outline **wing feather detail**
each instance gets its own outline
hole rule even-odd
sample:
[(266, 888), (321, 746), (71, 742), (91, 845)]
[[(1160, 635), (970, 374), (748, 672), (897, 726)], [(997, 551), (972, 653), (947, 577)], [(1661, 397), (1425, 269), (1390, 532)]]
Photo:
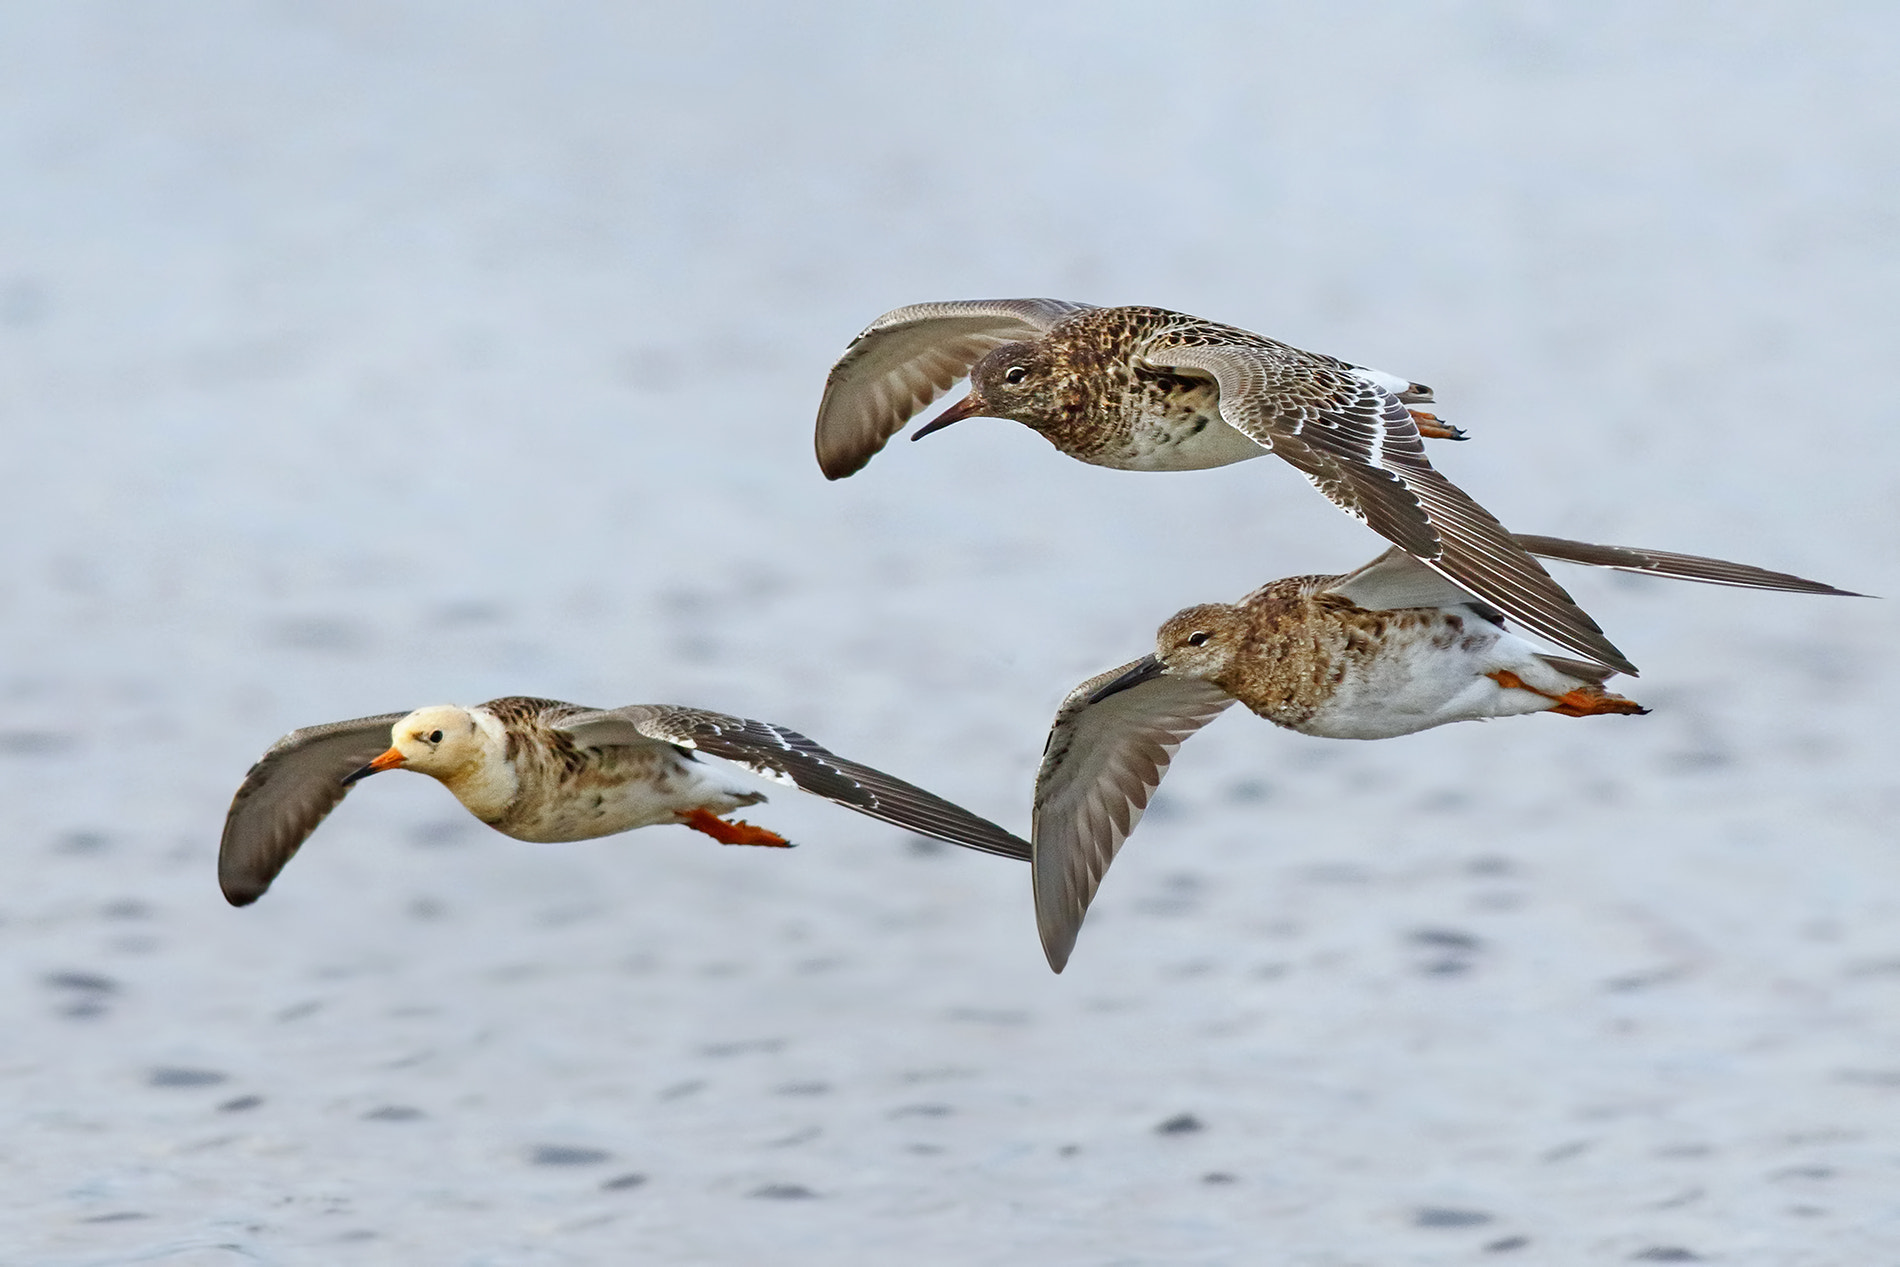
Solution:
[(293, 730), (273, 745), (247, 774), (230, 805), (220, 845), (218, 882), (230, 904), (243, 907), (257, 900), (300, 847), (350, 790), (342, 780), (390, 747), (392, 726), (407, 713), (394, 713)]
[(1200, 679), (1159, 675), (1097, 699), (1098, 691), (1152, 661), (1150, 656), (1085, 681), (1067, 696), (1052, 724), (1037, 779), (1032, 828), (1032, 879), (1039, 932), (1050, 966), (1059, 973), (1067, 963), (1090, 902), (1119, 849), (1136, 827), (1180, 744), (1235, 702), (1228, 694)]
[(1468, 591), (1430, 569), (1407, 552), (1395, 547), (1350, 573), (1332, 578), (1317, 588), (1323, 591), (1341, 595), (1367, 611), (1383, 611), (1454, 606), (1475, 601)]
[(968, 848), (1022, 860), (1030, 858), (1029, 844), (997, 825), (927, 791), (874, 768), (841, 757), (796, 731), (775, 724), (682, 706), (634, 705), (622, 708), (583, 713), (558, 723), (580, 744), (592, 746), (657, 740), (715, 756), (893, 825)]
[[(1781, 592), (1855, 597), (1864, 595), (1794, 575), (1710, 557), (1650, 549), (1597, 544), (1530, 534), (1513, 534), (1517, 543), (1538, 557), (1668, 579)], [(1368, 611), (1482, 603), (1464, 588), (1434, 572), (1396, 547), (1347, 575), (1327, 579), (1319, 588), (1342, 595)]]
[(1523, 626), (1573, 651), (1632, 675), (1637, 671), (1600, 628), (1491, 515), (1431, 465), (1406, 404), (1375, 381), (1340, 368), (1339, 364), (1238, 329), (1195, 322), (1160, 329), (1141, 349), (1142, 359), (1158, 367), (1195, 369), (1213, 375), (1219, 385), (1221, 415), (1231, 425), (1287, 460), (1331, 500), (1435, 571), (1500, 609)]
[(1821, 595), (1860, 597), (1864, 595), (1786, 573), (1709, 557), (1632, 547), (1599, 545), (1546, 536), (1515, 534), (1516, 541), (1531, 553), (1547, 558), (1639, 574), (1728, 586)]

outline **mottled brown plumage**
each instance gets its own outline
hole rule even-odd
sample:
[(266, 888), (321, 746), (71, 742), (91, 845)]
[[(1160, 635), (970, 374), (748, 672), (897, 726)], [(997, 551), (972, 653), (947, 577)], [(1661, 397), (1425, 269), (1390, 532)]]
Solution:
[[(1612, 671), (1601, 665), (1541, 653), (1503, 628), (1499, 612), (1395, 548), (1355, 572), (1337, 576), (1301, 576), (1274, 581), (1235, 603), (1202, 604), (1180, 611), (1158, 629), (1154, 653), (1092, 678), (1071, 691), (1052, 723), (1038, 777), (1032, 829), (1032, 877), (1039, 929), (1050, 965), (1061, 972), (1097, 886), (1160, 784), (1179, 745), (1237, 700), (1273, 723), (1314, 737), (1372, 739), (1406, 734), (1453, 722), (1549, 711), (1566, 717), (1642, 712), (1641, 707), (1603, 688)], [(1680, 579), (1812, 594), (1847, 594), (1830, 586), (1742, 564), (1674, 553), (1527, 536), (1522, 542), (1542, 556)]]
[(1486, 630), (1469, 628), (1467, 623), (1484, 621), (1473, 609), (1417, 608), (1369, 611), (1329, 589), (1341, 576), (1302, 576), (1275, 581), (1234, 604), (1204, 604), (1182, 610), (1157, 633), (1157, 646), (1180, 645), (1202, 630), (1237, 649), (1234, 655), (1204, 677), (1263, 717), (1288, 729), (1305, 730), (1344, 682), (1361, 678), (1390, 644), (1418, 642), (1439, 651), (1471, 650), (1494, 635)]
[(992, 416), (1018, 420), (1082, 462), (1130, 470), (1199, 470), (1273, 453), (1290, 463), (1332, 502), (1429, 567), (1543, 636), (1620, 672), (1636, 671), (1598, 626), (1489, 513), (1432, 467), (1423, 450), (1417, 404), (1432, 400), (1429, 387), (1188, 314), (1147, 306), (1093, 308), (1050, 299), (923, 304), (887, 313), (857, 338), (832, 371), (817, 423), (820, 464), (832, 479), (854, 472), (961, 372), (970, 376), (970, 394), (915, 434), (917, 439), (965, 417)]
[(506, 736), (503, 758), (515, 771), (515, 793), (498, 816), (480, 818), (502, 834), (527, 841), (556, 842), (590, 839), (622, 830), (611, 804), (614, 794), (631, 786), (669, 810), (665, 822), (681, 815), (673, 802), (691, 800), (685, 812), (697, 807), (719, 815), (767, 800), (765, 794), (752, 789), (710, 788), (704, 773), (679, 746), (661, 741), (589, 745), (578, 742), (568, 724), (595, 711), (564, 702), (527, 697), (503, 697), (480, 706), (499, 721)]

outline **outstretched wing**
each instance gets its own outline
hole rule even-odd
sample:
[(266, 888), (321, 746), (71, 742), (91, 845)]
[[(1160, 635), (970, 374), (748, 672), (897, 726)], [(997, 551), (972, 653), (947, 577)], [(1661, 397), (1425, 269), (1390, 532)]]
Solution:
[[(1529, 552), (1541, 557), (1671, 579), (1694, 581), (1738, 587), (1832, 596), (1863, 596), (1804, 578), (1735, 562), (1681, 553), (1588, 543), (1536, 535), (1514, 534), (1516, 540)], [(1477, 604), (1485, 614), (1495, 616), (1482, 601), (1396, 547), (1349, 574), (1328, 580), (1322, 588), (1345, 597), (1364, 609), (1375, 610)]]
[(899, 308), (881, 316), (855, 338), (831, 370), (817, 418), (815, 444), (819, 466), (833, 481), (855, 473), (918, 413), (935, 401), (994, 347), (1010, 342), (1037, 338), (1068, 316), (1093, 306), (1057, 299), (1023, 299), (931, 302)]
[(1121, 846), (1141, 818), (1180, 744), (1235, 702), (1231, 696), (1201, 679), (1165, 675), (1150, 655), (1085, 681), (1067, 696), (1052, 724), (1037, 780), (1032, 827), (1032, 879), (1039, 932), (1051, 968), (1060, 973), (1067, 963), (1091, 899)]
[(1514, 534), (1519, 544), (1532, 554), (1579, 564), (1608, 568), (1637, 574), (1731, 586), (1833, 596), (1866, 596), (1789, 574), (1708, 557), (1630, 547), (1599, 545), (1546, 536)]
[(584, 713), (554, 723), (585, 747), (659, 740), (729, 760), (765, 777), (826, 798), (864, 814), (920, 834), (981, 851), (1024, 860), (1030, 856), (1029, 844), (998, 826), (924, 790), (871, 767), (842, 758), (798, 732), (774, 724), (693, 708), (659, 705), (638, 705)]
[(219, 882), (227, 901), (236, 906), (248, 905), (260, 897), (306, 839), (350, 791), (343, 780), (390, 747), (392, 725), (407, 714), (395, 713), (297, 729), (275, 743), (248, 773), (233, 799), (220, 845)]
[(1222, 419), (1294, 465), (1330, 500), (1442, 575), (1497, 607), (1525, 627), (1585, 656), (1633, 675), (1637, 671), (1595, 623), (1491, 515), (1429, 464), (1414, 419), (1399, 398), (1375, 381), (1269, 339), (1209, 323), (1184, 323), (1159, 330), (1139, 351), (1143, 359), (1158, 368), (1198, 370), (1217, 379)]

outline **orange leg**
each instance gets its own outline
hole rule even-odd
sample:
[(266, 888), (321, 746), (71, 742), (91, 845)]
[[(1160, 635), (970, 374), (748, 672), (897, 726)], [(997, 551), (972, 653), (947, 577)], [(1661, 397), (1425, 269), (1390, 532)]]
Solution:
[(736, 820), (729, 822), (704, 809), (696, 809), (679, 816), (682, 824), (712, 837), (724, 845), (752, 845), (774, 847), (791, 847), (791, 842), (767, 829)]
[(1444, 423), (1433, 414), (1418, 410), (1408, 410), (1415, 422), (1420, 435), (1426, 438), (1461, 440), (1468, 439), (1468, 434), (1463, 429)]
[(1600, 686), (1590, 685), (1573, 689), (1559, 696), (1536, 690), (1528, 685), (1514, 672), (1502, 670), (1488, 675), (1503, 688), (1523, 690), (1554, 701), (1556, 706), (1549, 710), (1560, 715), (1575, 717), (1618, 714), (1635, 715), (1647, 714), (1649, 710), (1626, 698), (1603, 690)]

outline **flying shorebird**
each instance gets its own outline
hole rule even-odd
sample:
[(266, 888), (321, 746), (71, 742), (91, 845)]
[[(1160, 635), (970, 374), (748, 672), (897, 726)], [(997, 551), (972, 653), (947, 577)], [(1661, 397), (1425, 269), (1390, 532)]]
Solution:
[[(1601, 665), (1541, 653), (1505, 629), (1497, 611), (1396, 549), (1344, 576), (1302, 576), (1275, 581), (1233, 604), (1204, 604), (1185, 609), (1160, 626), (1154, 653), (1085, 681), (1067, 696), (1053, 721), (1037, 781), (1032, 826), (1032, 883), (1040, 937), (1053, 970), (1062, 971), (1096, 888), (1124, 841), (1135, 828), (1180, 744), (1237, 700), (1280, 727), (1326, 738), (1376, 739), (1403, 735), (1453, 722), (1548, 711), (1575, 717), (1648, 711), (1602, 686), (1612, 671)], [(1516, 539), (1529, 551), (1545, 557), (1660, 576), (1753, 588), (1849, 596), (1849, 592), (1782, 573), (1702, 557), (1525, 536)]]
[(1464, 439), (1462, 432), (1410, 407), (1432, 401), (1432, 389), (1403, 378), (1290, 346), (1242, 329), (1154, 306), (1101, 307), (1047, 298), (924, 303), (886, 312), (855, 338), (830, 373), (816, 423), (817, 461), (831, 480), (854, 474), (895, 434), (960, 378), (970, 377), (970, 393), (916, 433), (915, 440), (970, 416), (1018, 420), (1065, 453), (1090, 464), (1130, 470), (1200, 470), (1274, 453), (1293, 465), (1329, 499), (1431, 569), (1538, 634), (1616, 671), (1634, 675), (1637, 669), (1494, 517), (1436, 470), (1425, 456), (1421, 436)]
[(641, 705), (605, 710), (528, 697), (503, 697), (472, 708), (444, 705), (299, 729), (279, 740), (252, 768), (232, 801), (221, 843), (218, 879), (233, 906), (253, 903), (354, 783), (375, 772), (405, 768), (439, 779), (475, 817), (508, 836), (537, 843), (585, 840), (658, 824), (679, 823), (726, 844), (788, 846), (790, 842), (767, 829), (720, 817), (767, 798), (714, 775), (693, 754), (706, 753), (917, 833), (986, 852), (1027, 860), (1028, 843), (980, 817), (892, 776), (838, 756), (786, 727), (679, 706)]

